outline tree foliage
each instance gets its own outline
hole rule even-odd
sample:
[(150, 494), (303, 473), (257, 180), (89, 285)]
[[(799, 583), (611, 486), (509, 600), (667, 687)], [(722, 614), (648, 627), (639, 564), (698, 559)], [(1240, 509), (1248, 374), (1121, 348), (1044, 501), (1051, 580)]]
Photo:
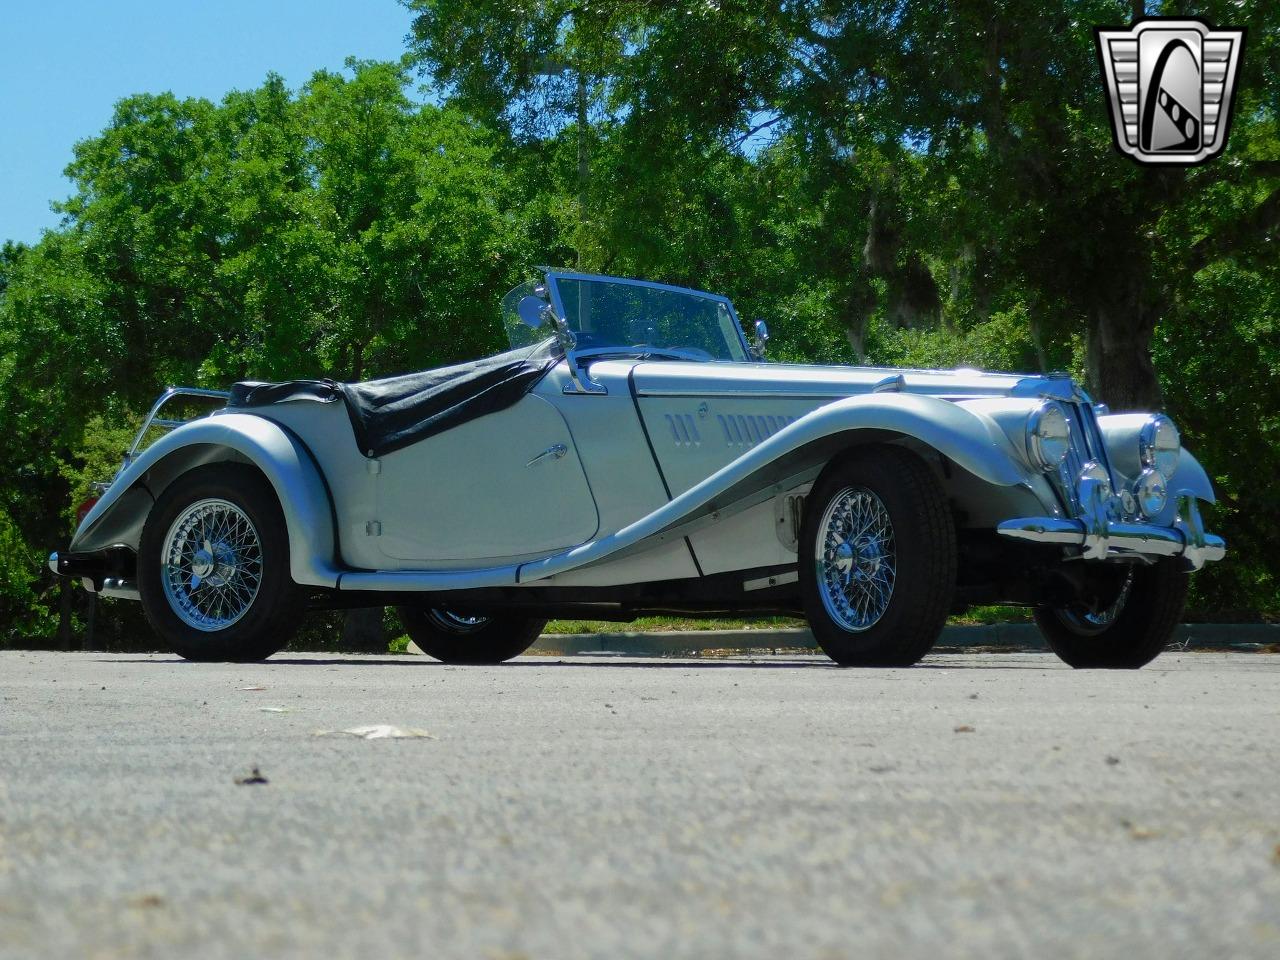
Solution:
[[(1231, 560), (1200, 577), (1199, 603), (1212, 608), (1280, 613), (1271, 537), (1280, 526), (1280, 496), (1271, 478), (1280, 468), (1280, 280), (1274, 248), (1280, 240), (1280, 6), (1259, 1), (1151, 4), (1146, 13), (1191, 14), (1249, 30), (1228, 153), (1193, 169), (1142, 169), (1113, 150), (1091, 28), (1126, 23), (1143, 7), (1118, 1), (804, 0), (667, 5), (611, 0), (511, 4), (403, 0), (416, 13), (407, 64), (351, 62), (292, 91), (277, 77), (214, 102), (156, 93), (122, 99), (106, 129), (76, 145), (61, 225), (35, 244), (0, 247), (0, 521), (0, 617), (28, 634), (47, 629), (56, 605), (49, 578), (31, 565), (70, 534), (68, 511), (154, 396), (168, 383), (220, 386), (238, 378), (371, 377), (477, 356), (502, 345), (495, 302), (538, 263), (563, 263), (725, 291), (745, 317), (771, 320), (774, 356), (787, 360), (1072, 370), (1116, 410), (1167, 406), (1223, 494), (1212, 523), (1232, 541)], [(429, 99), (414, 91), (416, 75), (431, 81)]]

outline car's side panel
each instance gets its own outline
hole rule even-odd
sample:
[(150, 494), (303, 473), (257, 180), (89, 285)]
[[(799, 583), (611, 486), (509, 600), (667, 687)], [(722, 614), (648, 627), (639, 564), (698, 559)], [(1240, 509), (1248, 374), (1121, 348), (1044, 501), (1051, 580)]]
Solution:
[(533, 391), (556, 406), (569, 424), (597, 504), (601, 532), (608, 533), (622, 528), (666, 503), (669, 497), (649, 447), (649, 442), (629, 390), (628, 374), (635, 361), (597, 363), (591, 367), (592, 378), (605, 385), (608, 392), (603, 394), (565, 393), (564, 387), (568, 379), (563, 365), (553, 370)]
[(540, 396), (529, 395), (513, 405), (381, 457), (376, 474), (378, 543), (393, 568), (424, 562), (472, 564), (557, 551), (588, 541), (600, 528), (595, 505), (570, 429), (556, 408)]
[(536, 582), (535, 586), (608, 586), (694, 578), (700, 575), (698, 568), (694, 566), (688, 547), (682, 538), (642, 552), (623, 556), (594, 565), (574, 569)]
[[(707, 574), (791, 564), (797, 561), (796, 550), (785, 547), (779, 535), (779, 512), (776, 507), (776, 497), (728, 517), (708, 529), (692, 533), (689, 538), (703, 572)], [(782, 520), (789, 523), (785, 515)]]
[(640, 396), (638, 403), (651, 437), (654, 451), (673, 494), (682, 493), (826, 402), (823, 398), (716, 397), (707, 399), (696, 397)]
[[(601, 536), (620, 530), (666, 504), (670, 498), (656, 464), (629, 389), (628, 375), (635, 361), (597, 363), (592, 368), (592, 376), (607, 387), (607, 394), (564, 393), (567, 377), (562, 367), (553, 371), (534, 391), (556, 405), (570, 426), (597, 505)], [(593, 585), (686, 578), (700, 574), (683, 539), (640, 555), (621, 558), (600, 567), (564, 573), (555, 582), (564, 585)]]

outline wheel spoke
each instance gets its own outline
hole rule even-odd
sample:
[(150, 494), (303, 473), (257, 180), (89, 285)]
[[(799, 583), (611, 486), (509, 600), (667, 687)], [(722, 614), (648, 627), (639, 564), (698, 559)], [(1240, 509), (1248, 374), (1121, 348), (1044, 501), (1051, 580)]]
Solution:
[(896, 574), (896, 555), (892, 523), (884, 503), (869, 488), (851, 487), (837, 493), (828, 504), (820, 529), (820, 537), (815, 546), (819, 588), (825, 608), (839, 625), (853, 633), (868, 629), (882, 618), (891, 601)]
[(172, 610), (189, 626), (206, 631), (223, 630), (239, 620), (255, 602), (262, 580), (262, 555), (259, 535), (250, 518), (240, 507), (224, 499), (207, 499), (191, 504), (175, 519), (162, 545), (162, 587)]

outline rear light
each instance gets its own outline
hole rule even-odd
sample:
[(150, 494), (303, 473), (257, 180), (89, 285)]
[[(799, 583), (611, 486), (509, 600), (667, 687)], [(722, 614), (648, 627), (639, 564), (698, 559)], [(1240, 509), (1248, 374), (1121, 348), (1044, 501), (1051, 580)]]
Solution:
[(76, 514), (77, 524), (82, 524), (88, 514), (99, 501), (100, 497), (94, 496), (85, 500), (76, 510)]

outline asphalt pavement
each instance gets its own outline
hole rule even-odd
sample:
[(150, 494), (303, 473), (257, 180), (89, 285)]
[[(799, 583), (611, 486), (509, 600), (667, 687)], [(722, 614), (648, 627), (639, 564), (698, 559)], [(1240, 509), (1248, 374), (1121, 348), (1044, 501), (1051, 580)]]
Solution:
[[(1168, 654), (1140, 672), (1071, 672), (1049, 654), (942, 654), (906, 670), (840, 670), (817, 656), (695, 660), (528, 657), (500, 667), (447, 667), (424, 658), (287, 655), (256, 665), (198, 665), (161, 656), (0, 652), (0, 958), (21, 957), (719, 958), (1058, 957), (1280, 957), (1280, 655), (1233, 653)], [(380, 725), (428, 736), (370, 739), (337, 731)]]

